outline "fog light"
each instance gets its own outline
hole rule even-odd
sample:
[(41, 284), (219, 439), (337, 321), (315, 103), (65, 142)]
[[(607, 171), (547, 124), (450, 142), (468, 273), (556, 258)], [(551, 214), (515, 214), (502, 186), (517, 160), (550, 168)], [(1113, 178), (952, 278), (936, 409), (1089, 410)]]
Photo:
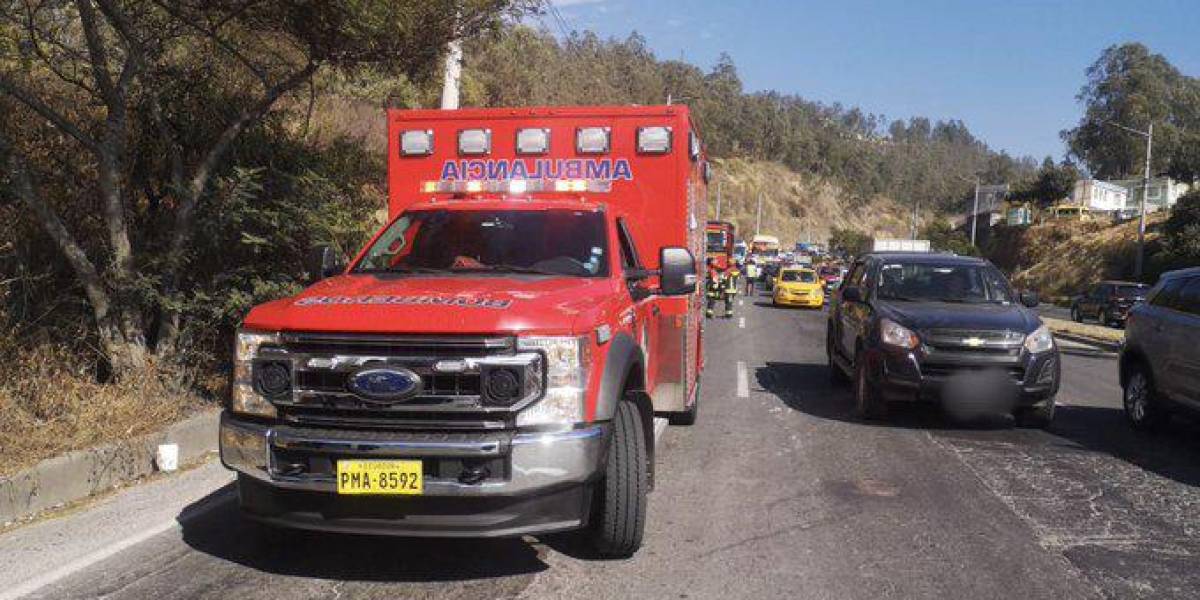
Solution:
[(1040, 370), (1035, 384), (1042, 385), (1048, 385), (1053, 383), (1055, 377), (1055, 373), (1057, 365), (1057, 358), (1051, 357), (1044, 362)]
[(507, 367), (493, 367), (486, 370), (484, 381), (484, 395), (487, 402), (499, 405), (510, 405), (521, 398), (523, 388), (520, 375), (515, 369)]
[(287, 363), (279, 361), (264, 361), (254, 364), (254, 382), (256, 390), (262, 395), (268, 398), (278, 398), (290, 394), (292, 385), (290, 368)]

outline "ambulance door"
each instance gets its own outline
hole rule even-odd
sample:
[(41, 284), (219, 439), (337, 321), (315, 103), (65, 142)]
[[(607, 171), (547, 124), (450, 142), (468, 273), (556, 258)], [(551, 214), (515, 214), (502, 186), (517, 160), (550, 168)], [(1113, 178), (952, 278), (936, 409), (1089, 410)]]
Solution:
[[(651, 282), (646, 278), (629, 278), (628, 275), (642, 271), (645, 267), (638, 254), (636, 242), (627, 222), (623, 219), (618, 219), (618, 238), (621, 254), (622, 268), (627, 277), (626, 286), (631, 298), (631, 306), (627, 310), (628, 314), (623, 316), (630, 324), (630, 334), (641, 349), (645, 362), (646, 390), (653, 399), (661, 382), (659, 371), (663, 363), (661, 359), (659, 325), (661, 310), (658, 303), (662, 300), (652, 294)], [(655, 403), (656, 411), (659, 406)]]

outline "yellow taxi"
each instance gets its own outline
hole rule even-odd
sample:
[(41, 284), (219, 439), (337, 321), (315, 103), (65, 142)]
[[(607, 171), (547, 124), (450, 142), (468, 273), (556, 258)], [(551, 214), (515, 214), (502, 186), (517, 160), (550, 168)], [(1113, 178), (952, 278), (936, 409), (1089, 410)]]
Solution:
[(822, 308), (824, 301), (824, 294), (822, 281), (813, 269), (797, 267), (785, 267), (780, 270), (774, 281), (773, 304), (777, 305), (800, 306), (812, 308)]

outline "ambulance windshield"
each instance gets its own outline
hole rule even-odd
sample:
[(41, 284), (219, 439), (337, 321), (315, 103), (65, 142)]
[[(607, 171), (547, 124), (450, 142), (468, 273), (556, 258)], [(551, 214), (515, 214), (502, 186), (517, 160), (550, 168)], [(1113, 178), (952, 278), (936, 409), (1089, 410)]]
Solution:
[(607, 245), (604, 218), (601, 212), (572, 210), (439, 210), (409, 211), (393, 222), (372, 245), (364, 257), (355, 267), (354, 272), (464, 273), (507, 273), (583, 277), (605, 277), (608, 273)]

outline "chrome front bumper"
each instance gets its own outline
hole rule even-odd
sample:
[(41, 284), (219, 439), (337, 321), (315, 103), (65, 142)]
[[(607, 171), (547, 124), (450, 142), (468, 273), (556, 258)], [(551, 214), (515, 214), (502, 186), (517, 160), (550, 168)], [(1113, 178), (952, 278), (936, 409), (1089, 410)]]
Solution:
[(304, 491), (335, 493), (336, 483), (332, 474), (284, 474), (276, 467), (275, 458), (279, 451), (320, 456), (366, 458), (459, 458), (469, 460), (499, 459), (509, 461), (507, 478), (491, 478), (480, 483), (464, 483), (457, 480), (426, 478), (423, 496), (476, 497), (509, 497), (535, 494), (586, 483), (596, 478), (604, 466), (609, 435), (609, 424), (600, 423), (560, 432), (496, 432), (441, 434), (317, 430), (245, 421), (224, 412), (220, 428), (220, 455), (224, 466), (275, 488)]

